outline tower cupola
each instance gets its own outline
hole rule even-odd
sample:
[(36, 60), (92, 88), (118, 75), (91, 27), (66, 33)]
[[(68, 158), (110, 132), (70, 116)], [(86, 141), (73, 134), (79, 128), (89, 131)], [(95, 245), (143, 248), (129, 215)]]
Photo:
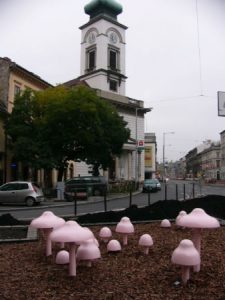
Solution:
[(108, 16), (109, 17), (113, 19), (117, 20), (117, 15), (121, 13), (122, 13), (123, 9), (121, 4), (120, 4), (114, 0), (93, 0), (88, 4), (84, 7), (84, 9), (86, 14), (90, 15), (90, 19), (92, 19), (100, 15)]

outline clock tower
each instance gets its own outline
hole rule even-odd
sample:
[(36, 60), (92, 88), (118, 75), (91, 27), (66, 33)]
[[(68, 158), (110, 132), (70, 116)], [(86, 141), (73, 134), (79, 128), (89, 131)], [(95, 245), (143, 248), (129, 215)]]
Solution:
[(80, 27), (81, 31), (81, 73), (80, 80), (84, 80), (88, 83), (90, 87), (126, 96), (125, 95), (125, 84), (126, 80), (125, 71), (125, 32), (127, 27), (121, 24), (117, 21), (117, 17), (122, 11), (122, 6), (114, 0), (93, 0), (88, 4), (84, 8), (86, 14), (90, 16), (89, 22)]

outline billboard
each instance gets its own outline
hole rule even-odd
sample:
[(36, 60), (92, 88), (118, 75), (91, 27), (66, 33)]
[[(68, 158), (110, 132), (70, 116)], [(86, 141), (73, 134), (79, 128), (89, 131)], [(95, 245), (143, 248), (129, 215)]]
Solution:
[(217, 92), (218, 100), (218, 116), (225, 116), (225, 92), (219, 91)]
[(145, 149), (145, 167), (152, 167), (152, 146), (146, 146)]

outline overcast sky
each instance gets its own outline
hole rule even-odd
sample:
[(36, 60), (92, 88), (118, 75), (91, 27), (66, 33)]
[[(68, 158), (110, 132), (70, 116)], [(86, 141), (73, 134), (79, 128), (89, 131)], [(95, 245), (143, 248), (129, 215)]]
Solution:
[[(153, 107), (153, 111), (146, 115), (145, 126), (145, 131), (156, 133), (158, 148), (158, 160), (162, 162), (163, 132), (170, 132), (175, 134), (165, 134), (165, 155), (167, 160), (176, 160), (180, 158), (197, 145), (206, 140), (218, 141), (220, 137), (219, 133), (225, 129), (225, 117), (218, 117), (217, 109), (217, 91), (225, 91), (225, 0), (196, 0), (172, 0), (117, 0), (123, 7), (123, 13), (118, 16), (118, 21), (128, 27), (126, 35), (126, 73), (128, 77), (126, 85), (126, 96), (145, 101), (145, 107)], [(89, 21), (89, 16), (84, 13), (84, 6), (91, 0), (0, 0), (0, 57), (9, 57), (18, 64), (40, 76), (51, 84), (61, 83), (80, 76), (80, 42), (81, 34), (79, 27)]]

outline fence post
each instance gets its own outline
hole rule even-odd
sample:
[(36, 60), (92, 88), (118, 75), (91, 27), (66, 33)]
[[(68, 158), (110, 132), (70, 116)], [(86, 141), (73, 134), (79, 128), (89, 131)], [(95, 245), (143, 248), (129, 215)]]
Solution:
[(104, 191), (104, 209), (106, 213), (107, 210), (107, 197), (106, 188)]
[(132, 188), (130, 188), (129, 199), (129, 207), (131, 207), (132, 203)]
[(77, 194), (78, 193), (74, 192), (74, 213), (75, 217), (77, 213)]
[(150, 198), (151, 198), (150, 195), (150, 190), (148, 190), (148, 205), (149, 207), (151, 203)]
[(178, 184), (176, 184), (176, 200), (178, 200)]
[(186, 188), (185, 190), (186, 187), (184, 183), (183, 189), (184, 197), (184, 201), (186, 198)]
[(167, 200), (167, 183), (165, 183), (165, 200)]
[(195, 183), (193, 183), (193, 200), (195, 197)]

